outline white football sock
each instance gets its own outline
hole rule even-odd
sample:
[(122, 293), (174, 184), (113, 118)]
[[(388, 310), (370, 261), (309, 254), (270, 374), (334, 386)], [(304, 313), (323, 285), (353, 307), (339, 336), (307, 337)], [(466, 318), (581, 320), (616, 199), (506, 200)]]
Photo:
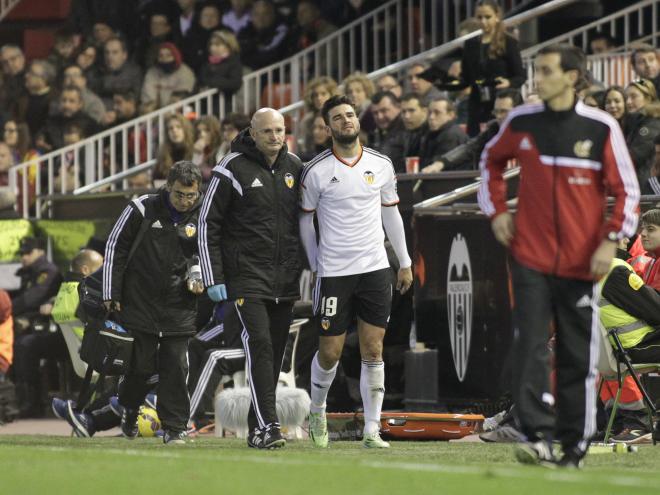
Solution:
[(310, 411), (313, 413), (324, 413), (326, 408), (326, 400), (330, 386), (331, 386), (335, 376), (338, 364), (337, 362), (330, 370), (326, 370), (321, 367), (318, 361), (318, 351), (313, 358), (311, 369), (311, 402)]
[(363, 402), (365, 427), (364, 428), (364, 434), (372, 434), (380, 430), (380, 419), (382, 406), (384, 395), (384, 365), (383, 361), (362, 361), (360, 381), (360, 390)]

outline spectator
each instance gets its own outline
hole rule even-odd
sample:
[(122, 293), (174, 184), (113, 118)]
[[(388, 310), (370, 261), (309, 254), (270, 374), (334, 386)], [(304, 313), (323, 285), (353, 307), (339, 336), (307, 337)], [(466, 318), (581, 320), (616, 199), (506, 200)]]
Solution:
[[(4, 290), (0, 290), (0, 382), (4, 381), (6, 375), (13, 360), (13, 347), (14, 335), (11, 300), (8, 293)], [(3, 198), (3, 193), (0, 191), (0, 203)]]
[(9, 170), (15, 163), (12, 152), (11, 148), (4, 142), (0, 141), (0, 187), (7, 186), (9, 185)]
[(69, 28), (65, 27), (55, 32), (54, 39), (54, 45), (49, 56), (48, 55), (47, 61), (52, 64), (55, 69), (57, 74), (61, 74), (64, 68), (68, 65), (74, 62), (76, 55), (76, 50), (78, 46), (80, 38), (78, 34)]
[(323, 104), (332, 96), (338, 94), (338, 88), (335, 80), (327, 76), (323, 76), (310, 80), (305, 88), (304, 98), (305, 110), (306, 113), (300, 123), (300, 128), (302, 131), (299, 135), (302, 139), (299, 138), (298, 147), (304, 154), (313, 151), (312, 123), (314, 118), (314, 113), (321, 111)]
[(153, 189), (153, 183), (149, 172), (141, 172), (131, 176), (127, 180), (128, 189), (133, 190), (142, 190)]
[(220, 123), (216, 117), (212, 116), (206, 116), (199, 119), (195, 124), (195, 141), (193, 151), (192, 162), (199, 167), (202, 175), (203, 182), (207, 184), (210, 180), (212, 171), (218, 161), (216, 158), (222, 139), (221, 128)]
[[(63, 87), (77, 87), (81, 93), (83, 101), (83, 106), (82, 111), (93, 119), (96, 123), (105, 123), (105, 116), (106, 110), (102, 99), (87, 87), (87, 78), (85, 73), (79, 65), (72, 64), (65, 68), (63, 74)], [(56, 114), (60, 109), (58, 100), (55, 110)]]
[(96, 93), (100, 87), (100, 80), (101, 76), (100, 72), (98, 56), (98, 49), (94, 44), (86, 43), (80, 47), (75, 59), (77, 65), (82, 69), (87, 81), (87, 87), (92, 91)]
[(392, 75), (386, 75), (379, 78), (376, 82), (376, 87), (379, 92), (390, 92), (396, 96), (397, 98), (401, 98), (403, 94), (403, 90), (398, 80)]
[(248, 128), (250, 125), (250, 118), (246, 115), (238, 113), (230, 113), (226, 118), (222, 120), (221, 126), (222, 138), (222, 143), (215, 158), (219, 161), (230, 152), (231, 143), (238, 135), (242, 130)]
[(149, 17), (149, 31), (146, 35), (138, 40), (136, 51), (136, 60), (141, 67), (147, 69), (152, 67), (157, 63), (162, 45), (164, 43), (170, 43), (174, 45), (180, 45), (180, 38), (176, 35), (172, 25), (172, 21), (167, 14), (161, 11), (154, 11)]
[(165, 141), (159, 148), (156, 162), (154, 179), (162, 180), (167, 178), (170, 170), (175, 162), (192, 159), (193, 149), (193, 129), (191, 123), (183, 116), (179, 114), (172, 114), (166, 118), (165, 123), (166, 132), (165, 137)]
[(439, 97), (444, 96), (444, 93), (437, 89), (433, 84), (433, 83), (418, 76), (432, 67), (429, 63), (416, 63), (408, 69), (407, 76), (410, 91), (418, 96), (422, 105), (428, 107), (431, 101)]
[[(56, 174), (54, 184), (55, 192), (63, 194), (70, 193), (80, 186), (80, 176), (85, 169), (84, 160), (84, 152), (81, 148), (77, 150), (68, 150), (63, 156), (56, 159)], [(63, 146), (67, 146), (75, 144), (83, 140), (86, 136), (84, 131), (80, 124), (76, 122), (72, 122), (65, 125), (63, 129)], [(78, 164), (76, 169), (76, 152), (78, 155)]]
[(19, 207), (19, 211), (23, 213), (24, 204), (23, 197), (25, 185), (27, 185), (28, 196), (27, 201), (28, 208), (33, 207), (36, 196), (36, 176), (38, 164), (37, 160), (39, 153), (31, 147), (31, 140), (28, 126), (24, 123), (20, 123), (12, 119), (5, 122), (3, 130), (4, 141), (11, 150), (13, 160), (13, 164), (17, 164), (27, 162), (33, 162), (28, 169), (27, 183), (28, 184), (24, 184), (23, 177), (24, 170), (18, 170), (17, 177), (18, 196), (17, 203)]
[(172, 92), (177, 91), (192, 91), (195, 86), (195, 75), (188, 66), (182, 63), (181, 53), (175, 45), (169, 42), (160, 44), (157, 64), (147, 71), (142, 88), (141, 97), (143, 108), (143, 113), (147, 113), (169, 104)]
[(591, 54), (597, 55), (612, 52), (616, 47), (616, 43), (613, 37), (607, 33), (601, 32), (595, 34), (591, 39), (589, 43), (590, 50)]
[(132, 90), (137, 94), (140, 93), (142, 82), (142, 72), (140, 68), (132, 62), (128, 60), (128, 54), (126, 42), (120, 38), (114, 37), (105, 42), (104, 49), (105, 64), (102, 73), (98, 94), (103, 99), (106, 109), (110, 109), (112, 104), (112, 97), (114, 93), (123, 91)]
[(599, 87), (592, 87), (586, 90), (582, 98), (585, 105), (595, 108), (602, 108), (604, 100), (605, 91)]
[(208, 62), (204, 64), (199, 75), (199, 83), (200, 89), (216, 88), (220, 91), (224, 92), (225, 103), (231, 105), (231, 98), (235, 92), (240, 89), (242, 82), (242, 68), (239, 54), (240, 48), (236, 38), (231, 32), (224, 30), (213, 32), (208, 41)]
[(372, 110), (377, 128), (370, 134), (368, 139), (369, 145), (377, 151), (390, 158), (397, 173), (405, 173), (404, 146), (404, 138), (405, 128), (400, 115), (400, 102), (398, 98), (390, 92), (377, 92), (372, 98)]
[[(358, 113), (358, 117), (360, 121), (360, 127), (361, 131), (365, 136), (374, 130), (375, 126), (372, 112), (370, 111), (371, 99), (375, 92), (375, 88), (373, 82), (365, 75), (359, 72), (356, 72), (346, 77), (342, 83), (345, 95), (352, 100), (354, 107)], [(366, 140), (362, 139), (363, 143)]]
[(495, 89), (502, 89), (510, 87), (519, 88), (525, 80), (525, 73), (523, 68), (517, 40), (507, 35), (501, 21), (503, 12), (495, 0), (481, 0), (477, 3), (476, 16), (481, 24), (482, 34), (465, 42), (462, 61), (462, 75), (464, 83), (472, 88), (468, 105), (468, 134), (475, 137), (480, 131), (480, 124), (489, 120), (493, 109)]
[(650, 177), (647, 182), (640, 184), (640, 189), (643, 194), (656, 195), (660, 195), (660, 133), (655, 138), (654, 142), (655, 152), (654, 164), (651, 170)]
[(83, 112), (83, 105), (82, 92), (78, 87), (72, 86), (67, 86), (62, 91), (60, 95), (59, 102), (60, 113), (48, 118), (45, 123), (42, 132), (47, 148), (51, 150), (58, 149), (65, 145), (63, 135), (65, 126), (74, 123), (78, 125), (85, 136), (90, 136), (99, 130), (99, 126), (93, 119)]
[[(102, 46), (108, 38), (114, 34), (114, 28), (120, 26), (128, 39), (136, 39), (139, 26), (138, 6), (149, 2), (143, 1), (107, 0), (73, 0), (69, 20), (78, 32), (83, 32), (88, 39), (90, 34), (94, 37), (104, 38), (98, 46)], [(98, 33), (102, 29), (110, 33)]]
[(478, 169), (478, 162), (482, 152), (487, 142), (491, 140), (499, 131), (500, 127), (510, 112), (513, 108), (522, 104), (522, 98), (520, 92), (512, 87), (497, 91), (493, 112), (495, 119), (489, 122), (483, 132), (442, 155), (434, 164), (425, 167), (422, 172), (429, 173), (452, 170), (469, 170)]
[(180, 13), (177, 20), (178, 21), (175, 25), (175, 30), (179, 36), (178, 37), (183, 40), (193, 30), (196, 17), (196, 0), (177, 0), (178, 7), (180, 8)]
[(332, 144), (332, 140), (328, 132), (328, 126), (326, 125), (321, 112), (315, 112), (312, 124), (312, 133), (313, 147), (311, 151), (299, 155), (299, 158), (304, 162), (309, 161), (325, 150), (330, 148)]
[(631, 63), (636, 74), (641, 78), (652, 80), (656, 90), (656, 94), (660, 94), (660, 64), (658, 60), (658, 54), (656, 48), (647, 44), (636, 44), (631, 55)]
[(27, 122), (31, 135), (35, 136), (37, 132), (44, 124), (49, 114), (49, 111), (54, 94), (52, 88), (56, 75), (55, 70), (52, 65), (44, 60), (33, 60), (30, 65), (25, 77), (25, 87), (27, 91), (16, 103), (15, 110), (15, 115), (17, 120)]
[(401, 99), (401, 116), (405, 129), (403, 141), (404, 141), (404, 148), (403, 153), (405, 158), (412, 157), (420, 157), (422, 140), (429, 130), (427, 122), (428, 114), (428, 108), (422, 102), (419, 96), (413, 93), (409, 93)]
[(651, 168), (654, 162), (654, 139), (660, 132), (660, 107), (654, 85), (649, 79), (642, 79), (631, 82), (625, 89), (627, 114), (624, 130), (629, 152), (635, 166), (638, 180), (640, 184), (646, 183), (650, 176)]
[(25, 58), (21, 49), (15, 45), (4, 45), (0, 50), (0, 59), (2, 63), (3, 83), (5, 90), (5, 100), (3, 103), (3, 108), (8, 108), (25, 94)]
[(222, 16), (222, 24), (226, 27), (233, 31), (236, 36), (240, 36), (242, 30), (246, 28), (251, 23), (251, 11), (253, 0), (230, 0), (231, 9)]
[(623, 88), (619, 86), (612, 86), (607, 88), (605, 92), (603, 104), (603, 109), (613, 117), (615, 118), (623, 130), (626, 115), (625, 92)]
[[(123, 145), (123, 139), (117, 139), (115, 142), (116, 149), (115, 158), (117, 161), (117, 168), (123, 169), (135, 165), (147, 162), (147, 142), (145, 130), (137, 125), (137, 140), (139, 148), (139, 157), (136, 157), (136, 126), (131, 126), (127, 131), (127, 140), (128, 152), (126, 158), (128, 162), (124, 164)], [(138, 103), (136, 95), (132, 90), (121, 92), (113, 94), (113, 110), (116, 117), (115, 125), (121, 125), (138, 117)]]
[(279, 61), (286, 57), (289, 51), (289, 45), (288, 41), (289, 31), (286, 23), (277, 16), (273, 3), (269, 0), (256, 0), (253, 5), (250, 24), (242, 31), (239, 39), (245, 64), (251, 68), (256, 70)]
[(105, 45), (109, 40), (113, 38), (118, 37), (118, 33), (114, 29), (110, 23), (110, 21), (104, 20), (98, 20), (94, 22), (92, 30), (92, 39), (96, 47), (100, 50), (104, 49)]
[(434, 167), (433, 171), (437, 172), (441, 171), (440, 161), (442, 156), (456, 147), (467, 142), (468, 138), (455, 121), (456, 116), (454, 105), (449, 99), (442, 97), (431, 102), (428, 111), (428, 120), (429, 132), (424, 138), (421, 145), (420, 158), (420, 170), (432, 164)]
[(209, 56), (208, 47), (210, 37), (213, 32), (222, 29), (221, 18), (221, 13), (219, 7), (213, 3), (206, 3), (201, 7), (198, 21), (194, 28), (189, 34), (189, 39), (185, 40), (184, 44), (182, 48), (184, 59), (197, 75), (206, 64)]

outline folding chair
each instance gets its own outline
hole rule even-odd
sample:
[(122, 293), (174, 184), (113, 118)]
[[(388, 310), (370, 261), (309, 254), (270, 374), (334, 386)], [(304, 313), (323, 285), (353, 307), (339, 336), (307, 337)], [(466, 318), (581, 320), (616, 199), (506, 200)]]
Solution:
[[(605, 435), (604, 442), (608, 442), (622, 391), (623, 382), (627, 376), (631, 376), (642, 393), (649, 417), (650, 424), (653, 429), (653, 444), (655, 445), (658, 439), (654, 418), (657, 413), (655, 405), (637, 375), (655, 372), (660, 372), (660, 363), (632, 363), (620, 341), (616, 329), (608, 331), (599, 321), (599, 327), (601, 332), (600, 355), (598, 370), (601, 374), (600, 390), (605, 380), (618, 380), (618, 389), (609, 419)], [(615, 343), (611, 346), (610, 336)]]
[(279, 376), (278, 383), (285, 385), (285, 386), (294, 388), (296, 387), (295, 380), (295, 361), (296, 352), (302, 326), (306, 324), (310, 319), (305, 318), (296, 319), (290, 324), (289, 334), (294, 336), (291, 354), (290, 370), (286, 372), (281, 371)]

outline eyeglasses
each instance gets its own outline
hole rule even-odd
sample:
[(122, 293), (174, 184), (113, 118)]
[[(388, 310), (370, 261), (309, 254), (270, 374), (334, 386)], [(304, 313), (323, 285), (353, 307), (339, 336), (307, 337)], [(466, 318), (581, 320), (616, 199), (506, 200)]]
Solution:
[(199, 192), (188, 193), (184, 193), (180, 191), (174, 190), (173, 189), (172, 193), (176, 198), (177, 200), (181, 201), (185, 200), (192, 201), (196, 200), (199, 196)]

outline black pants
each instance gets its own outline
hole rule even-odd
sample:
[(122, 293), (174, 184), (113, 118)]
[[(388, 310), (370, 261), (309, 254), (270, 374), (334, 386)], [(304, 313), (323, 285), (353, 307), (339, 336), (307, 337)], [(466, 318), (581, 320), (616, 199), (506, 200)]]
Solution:
[(638, 344), (631, 348), (626, 349), (633, 363), (656, 363), (660, 362), (660, 330), (656, 329), (655, 331), (645, 335), (643, 339)]
[(16, 383), (24, 383), (30, 386), (39, 387), (40, 383), (40, 379), (39, 368), (41, 359), (45, 359), (68, 360), (68, 351), (63, 336), (59, 330), (55, 332), (45, 331), (37, 331), (18, 335), (14, 344), (14, 358), (13, 372)]
[(161, 337), (157, 335), (136, 331), (132, 331), (135, 338), (130, 370), (125, 376), (119, 388), (119, 402), (124, 408), (136, 410), (142, 405), (145, 397), (154, 385), (154, 374), (158, 374), (157, 399), (157, 412), (164, 430), (169, 430), (177, 432), (186, 430), (189, 417), (189, 398), (187, 386), (188, 368), (188, 336), (173, 336)]
[(227, 314), (224, 321), (225, 327), (239, 325), (245, 351), (252, 403), (248, 417), (248, 425), (251, 430), (257, 427), (264, 428), (277, 421), (275, 392), (292, 318), (293, 302), (276, 302), (259, 299), (244, 299), (234, 302), (236, 313)]
[[(522, 266), (513, 260), (512, 267), (514, 296), (513, 385), (516, 419), (523, 433), (532, 441), (557, 437), (565, 450), (573, 449), (582, 455), (586, 450), (590, 439), (596, 431), (596, 366), (598, 361), (599, 341), (598, 315), (594, 300), (595, 291), (593, 282), (549, 276)], [(556, 387), (557, 391), (556, 420), (552, 410), (553, 398), (550, 391), (548, 342), (550, 335), (550, 325), (554, 320), (556, 328)]]

